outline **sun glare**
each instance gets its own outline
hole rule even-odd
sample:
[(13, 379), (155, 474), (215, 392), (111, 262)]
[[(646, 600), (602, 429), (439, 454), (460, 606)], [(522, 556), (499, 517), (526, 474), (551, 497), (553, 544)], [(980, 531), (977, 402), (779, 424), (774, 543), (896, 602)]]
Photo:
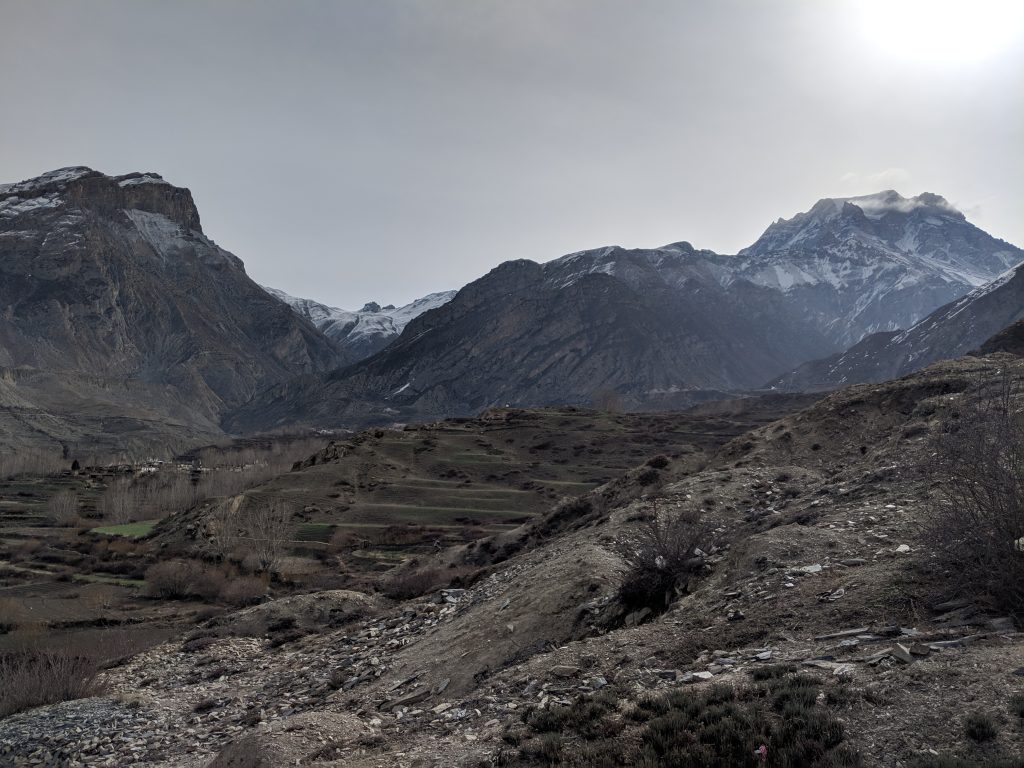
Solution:
[(980, 61), (997, 55), (1024, 38), (1024, 0), (863, 0), (859, 3), (865, 34), (878, 46), (891, 54), (924, 63), (943, 65)]

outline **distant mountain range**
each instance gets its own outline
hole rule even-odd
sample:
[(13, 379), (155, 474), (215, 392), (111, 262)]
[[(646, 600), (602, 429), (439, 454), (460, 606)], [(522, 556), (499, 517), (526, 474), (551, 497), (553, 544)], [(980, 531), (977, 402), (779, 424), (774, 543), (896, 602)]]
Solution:
[(358, 424), (472, 413), (490, 405), (587, 404), (611, 392), (629, 409), (679, 407), (719, 393), (755, 388), (804, 362), (842, 350), (871, 333), (911, 325), (939, 306), (964, 295), (1024, 259), (1024, 252), (975, 228), (943, 198), (929, 194), (909, 199), (890, 191), (864, 197), (820, 200), (809, 212), (774, 223), (756, 243), (732, 257), (694, 248), (685, 241), (649, 251), (612, 247), (572, 254), (545, 264), (523, 261), (507, 262), (461, 290), (449, 303), (412, 321), (398, 339), (372, 358), (325, 376), (304, 376), (272, 388), (227, 419), (230, 429), (245, 430), (305, 421), (317, 424)]
[[(937, 194), (905, 198), (891, 191), (855, 198), (821, 200), (805, 213), (773, 223), (754, 244), (735, 255), (721, 255), (680, 242), (654, 249), (604, 248), (576, 253), (543, 264), (522, 260), (504, 263), (457, 292), (434, 293), (404, 307), (368, 305), (353, 313), (260, 287), (246, 275), (241, 261), (205, 236), (191, 194), (151, 173), (112, 177), (77, 166), (0, 189), (0, 446), (79, 444), (138, 448), (199, 440), (222, 434), (301, 426), (348, 427), (473, 413), (490, 405), (611, 404), (633, 409), (667, 409), (764, 386), (821, 388), (869, 376), (887, 376), (978, 345), (1019, 317), (1016, 273), (1006, 271), (1024, 260), (1024, 252), (981, 231)], [(871, 351), (871, 363), (813, 363), (851, 348), (849, 356)]]
[(380, 350), (397, 337), (412, 319), (451, 300), (457, 291), (448, 291), (429, 294), (401, 307), (390, 305), (382, 307), (374, 302), (367, 303), (359, 311), (351, 311), (328, 306), (309, 299), (297, 298), (277, 289), (263, 286), (270, 294), (289, 305), (301, 316), (305, 317), (339, 346), (346, 355), (354, 360), (365, 359)]

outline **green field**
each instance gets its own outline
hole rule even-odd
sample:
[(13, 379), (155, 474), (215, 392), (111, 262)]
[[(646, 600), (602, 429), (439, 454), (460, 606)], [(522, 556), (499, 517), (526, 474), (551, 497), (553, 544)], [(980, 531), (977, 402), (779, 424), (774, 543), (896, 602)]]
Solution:
[(120, 525), (102, 526), (91, 529), (92, 533), (110, 536), (116, 536), (130, 538), (141, 538), (150, 534), (158, 521), (156, 520), (149, 520), (147, 521), (139, 521)]

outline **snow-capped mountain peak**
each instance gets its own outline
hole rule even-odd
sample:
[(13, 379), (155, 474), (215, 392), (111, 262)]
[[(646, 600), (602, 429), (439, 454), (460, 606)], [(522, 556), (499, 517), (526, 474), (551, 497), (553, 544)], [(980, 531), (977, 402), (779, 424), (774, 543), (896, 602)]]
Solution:
[(376, 302), (367, 302), (359, 311), (352, 311), (326, 305), (310, 299), (294, 297), (279, 289), (263, 286), (267, 292), (289, 305), (297, 313), (307, 318), (326, 335), (334, 340), (356, 360), (370, 356), (399, 336), (409, 322), (423, 313), (441, 306), (453, 298), (457, 291), (446, 291), (429, 294), (401, 307), (390, 304), (383, 306)]

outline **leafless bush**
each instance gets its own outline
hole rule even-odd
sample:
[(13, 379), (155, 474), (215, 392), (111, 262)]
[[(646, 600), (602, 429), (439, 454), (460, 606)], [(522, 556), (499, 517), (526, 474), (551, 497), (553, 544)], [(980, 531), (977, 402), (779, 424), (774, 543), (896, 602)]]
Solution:
[(227, 745), (221, 751), (208, 766), (208, 768), (270, 768), (273, 762), (267, 753), (266, 747), (257, 735), (249, 735)]
[(153, 597), (165, 599), (181, 599), (195, 594), (195, 585), (202, 576), (203, 569), (199, 564), (192, 561), (184, 561), (177, 560), (157, 563), (147, 569), (145, 578), (147, 594)]
[(47, 510), (49, 514), (54, 520), (60, 524), (68, 526), (73, 525), (77, 522), (79, 514), (79, 501), (77, 496), (74, 492), (66, 491), (56, 493), (47, 501)]
[(96, 695), (102, 691), (98, 681), (99, 666), (94, 658), (69, 651), (53, 651), (23, 650), (0, 657), (0, 718), (32, 707)]
[(418, 597), (448, 584), (450, 579), (443, 568), (430, 566), (416, 569), (403, 569), (381, 582), (381, 592), (394, 600), (403, 600)]
[(704, 554), (710, 546), (708, 527), (700, 521), (700, 512), (686, 511), (675, 515), (660, 514), (656, 504), (645, 516), (637, 533), (620, 544), (618, 551), (626, 565), (626, 572), (618, 592), (619, 603), (629, 611), (649, 608), (656, 613), (664, 611), (679, 594), (688, 591), (688, 578), (701, 572), (705, 564)]
[(247, 498), (240, 498), (224, 503), (210, 512), (207, 529), (215, 548), (223, 555), (234, 552), (244, 561), (251, 563), (252, 569), (268, 573), (274, 572), (287, 547), (292, 527), (292, 514), (287, 504), (281, 501)]
[(241, 576), (227, 581), (222, 588), (220, 594), (220, 599), (229, 604), (241, 607), (258, 603), (267, 595), (267, 584), (263, 579), (252, 576)]
[(932, 436), (933, 456), (931, 470), (939, 485), (928, 535), (932, 545), (950, 565), (961, 583), (989, 599), (996, 606), (1024, 618), (1024, 412), (1020, 386), (1007, 371), (997, 382), (981, 384), (971, 400), (957, 412), (949, 414)]
[(291, 518), (291, 511), (285, 503), (275, 500), (266, 501), (260, 500), (245, 507), (240, 517), (242, 536), (247, 546), (258, 562), (261, 571), (271, 573), (275, 570), (285, 550), (292, 525)]

